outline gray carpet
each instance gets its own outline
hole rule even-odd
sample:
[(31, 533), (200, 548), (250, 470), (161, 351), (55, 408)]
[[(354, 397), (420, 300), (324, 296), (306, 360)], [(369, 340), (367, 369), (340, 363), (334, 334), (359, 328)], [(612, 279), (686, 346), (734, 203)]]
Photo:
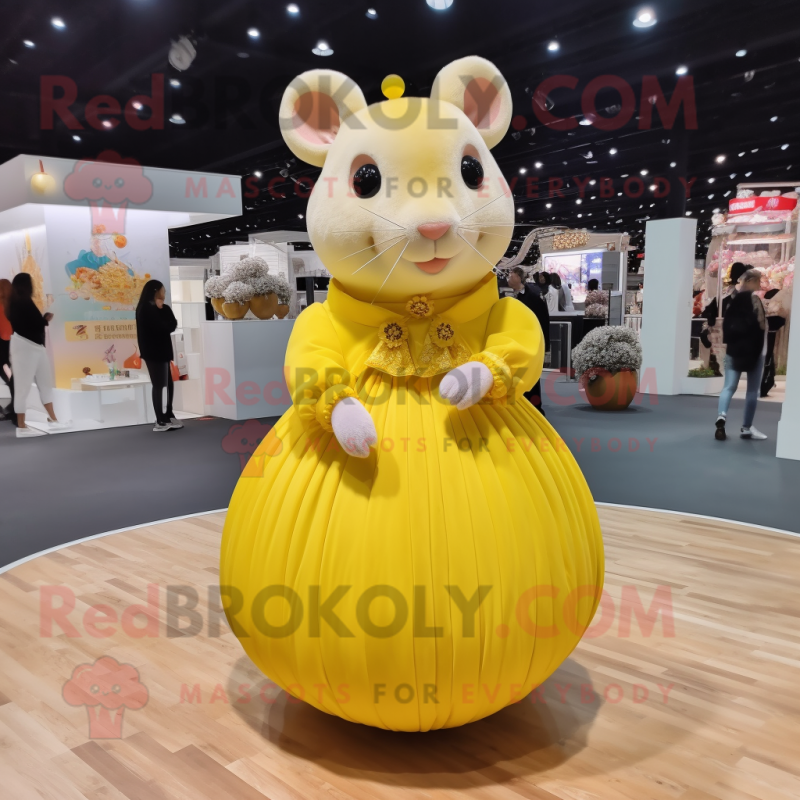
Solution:
[[(0, 566), (41, 550), (93, 534), (170, 517), (226, 507), (241, 468), (235, 442), (222, 444), (234, 423), (217, 419), (187, 421), (184, 430), (155, 435), (148, 426), (46, 436), (18, 441), (9, 422), (0, 423)], [(763, 442), (744, 441), (735, 436), (723, 443), (713, 440), (716, 399), (695, 397), (658, 397), (658, 405), (651, 405), (649, 396), (626, 412), (595, 412), (578, 399), (574, 384), (557, 386), (568, 406), (545, 400), (547, 415), (577, 458), (597, 501), (692, 512), (800, 532), (800, 462), (775, 459), (775, 438), (781, 405), (760, 403), (756, 423), (771, 439)], [(739, 429), (743, 402), (734, 399), (729, 418), (731, 431)]]

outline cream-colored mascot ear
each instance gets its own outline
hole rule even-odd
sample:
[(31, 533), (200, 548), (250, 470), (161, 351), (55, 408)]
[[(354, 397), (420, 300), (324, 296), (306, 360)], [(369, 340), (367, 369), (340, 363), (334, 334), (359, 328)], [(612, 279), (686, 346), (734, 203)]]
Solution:
[(504, 78), (495, 65), (485, 59), (475, 56), (471, 56), (454, 61), (441, 70), (434, 81), (431, 93), (431, 99), (449, 102), (463, 111), (476, 127), (489, 150), (499, 143), (507, 131), (512, 115), (512, 100), (509, 88)]
[(295, 78), (286, 89), (281, 102), (279, 116), (281, 130), (286, 144), (298, 158), (315, 166), (323, 166), (329, 150), (342, 124), (360, 125), (351, 115), (367, 107), (363, 93), (356, 83), (346, 75), (333, 70), (319, 69), (306, 72)]

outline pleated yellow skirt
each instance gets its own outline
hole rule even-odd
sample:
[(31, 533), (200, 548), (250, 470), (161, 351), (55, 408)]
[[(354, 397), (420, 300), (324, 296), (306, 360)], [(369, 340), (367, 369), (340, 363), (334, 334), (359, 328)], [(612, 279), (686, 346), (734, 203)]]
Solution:
[(420, 731), (457, 726), (485, 717), (526, 696), (549, 676), (575, 647), (599, 604), (604, 571), (602, 537), (591, 494), (572, 455), (551, 426), (525, 399), (509, 405), (480, 404), (462, 412), (443, 402), (437, 392), (439, 379), (396, 378), (368, 369), (358, 387), (374, 420), (379, 440), (368, 459), (347, 457), (331, 433), (302, 425), (294, 408), (285, 414), (254, 455), (234, 491), (222, 540), (220, 580), (228, 617), (247, 654), (264, 673), (286, 691), (324, 711), (352, 721), (391, 730)]

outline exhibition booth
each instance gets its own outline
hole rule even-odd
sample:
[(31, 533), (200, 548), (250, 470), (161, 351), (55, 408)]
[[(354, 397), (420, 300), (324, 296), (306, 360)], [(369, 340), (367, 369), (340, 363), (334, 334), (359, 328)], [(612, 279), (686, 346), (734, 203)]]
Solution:
[[(22, 155), (0, 165), (0, 277), (11, 279), (19, 272), (30, 273), (34, 289), (33, 300), (40, 311), (53, 313), (47, 336), (47, 348), (55, 378), (54, 407), (59, 418), (70, 425), (66, 430), (80, 430), (153, 421), (153, 413), (149, 396), (150, 382), (138, 352), (134, 311), (144, 284), (153, 277), (167, 286), (167, 302), (178, 304), (193, 297), (170, 297), (169, 230), (242, 214), (240, 177), (236, 176), (141, 167), (134, 159), (124, 159), (107, 150), (95, 160), (73, 160)], [(184, 333), (180, 327), (173, 337), (175, 356), (173, 370), (177, 377), (186, 372)], [(54, 432), (36, 406), (38, 393), (31, 391), (29, 425), (43, 432)]]

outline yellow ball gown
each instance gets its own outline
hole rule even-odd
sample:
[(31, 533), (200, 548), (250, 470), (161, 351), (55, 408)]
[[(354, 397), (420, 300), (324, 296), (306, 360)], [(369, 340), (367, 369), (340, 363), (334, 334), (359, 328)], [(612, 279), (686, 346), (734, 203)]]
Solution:
[[(602, 538), (591, 494), (572, 455), (548, 421), (521, 395), (537, 382), (543, 363), (543, 338), (536, 317), (517, 299), (498, 299), (496, 279), (491, 274), (467, 295), (431, 303), (370, 305), (353, 299), (333, 280), (327, 302), (310, 306), (297, 319), (287, 352), (286, 379), (294, 404), (256, 451), (235, 489), (224, 529), (220, 575), (229, 620), (249, 657), (281, 688), (321, 710), (355, 722), (392, 730), (422, 731), (468, 724), (523, 698), (548, 677), (575, 647), (599, 603), (604, 571)], [(359, 396), (376, 424), (378, 442), (366, 460), (348, 456), (336, 442), (329, 420), (334, 405), (343, 396)], [(491, 368), (495, 384), (483, 402), (461, 412), (440, 398), (437, 387), (445, 372), (468, 361), (480, 361)]]

